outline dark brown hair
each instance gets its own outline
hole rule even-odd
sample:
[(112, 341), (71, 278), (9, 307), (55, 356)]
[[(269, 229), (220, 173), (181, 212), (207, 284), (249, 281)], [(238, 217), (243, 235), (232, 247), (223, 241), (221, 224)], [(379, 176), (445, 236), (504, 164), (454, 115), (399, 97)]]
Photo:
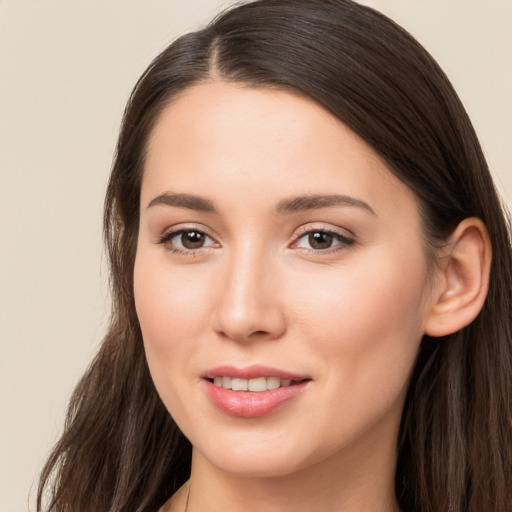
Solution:
[(346, 124), (380, 154), (394, 174), (415, 192), (421, 207), (427, 248), (441, 244), (463, 218), (477, 216), (486, 223), (494, 251), (488, 298), (478, 318), (466, 328), (442, 339), (424, 338), (409, 387), (401, 427), (397, 458), (396, 495), (402, 510), (409, 512), (510, 512), (512, 508), (512, 258), (509, 227), (471, 123), (449, 81), (429, 54), (406, 32), (382, 14), (347, 0), (258, 0), (227, 11), (202, 30), (180, 37), (154, 60), (137, 83), (125, 112), (105, 203), (104, 234), (110, 260), (113, 309), (110, 327), (98, 354), (73, 394), (64, 431), (41, 474), (37, 508), (42, 511), (43, 495), (48, 492), (46, 510), (64, 512), (155, 512), (189, 476), (191, 447), (162, 404), (150, 378), (134, 304), (133, 273), (139, 213), (139, 195), (148, 137), (162, 109), (187, 87), (211, 79), (245, 83), (253, 86), (289, 89), (314, 99)]

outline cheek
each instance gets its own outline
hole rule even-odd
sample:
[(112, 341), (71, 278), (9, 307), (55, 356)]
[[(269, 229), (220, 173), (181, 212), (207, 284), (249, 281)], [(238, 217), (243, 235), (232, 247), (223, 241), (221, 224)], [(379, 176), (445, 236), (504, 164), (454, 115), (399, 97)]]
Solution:
[(417, 326), (418, 319), (422, 316), (426, 282), (426, 265), (423, 255), (412, 255), (406, 249), (403, 254), (391, 250), (389, 254), (383, 251), (369, 253), (367, 257), (358, 258), (356, 264), (333, 269), (327, 273), (323, 268), (297, 276), (300, 283), (294, 294), (298, 299), (302, 296), (303, 313), (299, 317), (310, 320), (317, 318), (319, 326), (328, 329), (330, 325), (342, 335), (349, 326), (353, 335), (362, 334), (367, 330), (379, 330), (379, 326), (386, 326), (399, 330), (407, 330), (407, 325)]
[(356, 404), (381, 402), (383, 408), (398, 398), (405, 389), (421, 341), (424, 310), (425, 278), (425, 262), (422, 254), (412, 255), (407, 250), (402, 254), (372, 253), (372, 258), (358, 260), (358, 265), (334, 270), (330, 276), (322, 281), (319, 275), (308, 276), (313, 287), (306, 283), (304, 287), (311, 290), (307, 300), (303, 301), (300, 317), (303, 323), (302, 328), (307, 330), (312, 352), (323, 354), (323, 373), (336, 401), (342, 395)]
[(136, 258), (134, 274), (134, 289), (136, 309), (143, 336), (146, 353), (151, 372), (155, 373), (158, 367), (164, 369), (192, 354), (196, 348), (202, 332), (204, 332), (207, 317), (205, 309), (209, 287), (204, 285), (205, 277), (198, 268), (193, 274), (186, 266), (181, 271), (179, 267), (170, 268), (165, 255), (142, 253)]
[(135, 303), (143, 338), (147, 362), (156, 389), (166, 407), (179, 425), (186, 425), (190, 414), (186, 412), (196, 390), (191, 387), (191, 379), (197, 379), (197, 369), (194, 365), (195, 356), (200, 350), (201, 341), (204, 337), (205, 324), (207, 324), (205, 306), (207, 302), (206, 296), (209, 292), (209, 286), (199, 285), (206, 276), (200, 276), (198, 268), (191, 277), (190, 268), (173, 267), (171, 272), (165, 253), (161, 255), (150, 250), (138, 252), (134, 272), (134, 285)]

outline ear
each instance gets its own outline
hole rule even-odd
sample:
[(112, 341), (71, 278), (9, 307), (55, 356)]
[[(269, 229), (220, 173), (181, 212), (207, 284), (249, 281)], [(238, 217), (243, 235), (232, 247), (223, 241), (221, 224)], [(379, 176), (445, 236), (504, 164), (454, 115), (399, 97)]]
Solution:
[(446, 248), (446, 252), (439, 260), (440, 269), (435, 277), (434, 293), (424, 325), (424, 333), (433, 337), (440, 337), (454, 333), (471, 323), (477, 316), (481, 310), (488, 292), (490, 271), (492, 256), (492, 249), (487, 230), (482, 221), (477, 218), (468, 218), (461, 222), (450, 237)]

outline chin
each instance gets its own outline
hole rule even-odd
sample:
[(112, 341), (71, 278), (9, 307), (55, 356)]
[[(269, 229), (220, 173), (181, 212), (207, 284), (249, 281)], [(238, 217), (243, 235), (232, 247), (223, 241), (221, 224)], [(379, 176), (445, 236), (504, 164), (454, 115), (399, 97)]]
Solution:
[(242, 432), (236, 435), (230, 436), (225, 439), (217, 439), (213, 436), (210, 437), (210, 442), (206, 444), (204, 442), (194, 446), (194, 458), (206, 459), (211, 465), (224, 472), (242, 477), (253, 477), (260, 478), (281, 477), (289, 475), (305, 469), (319, 462), (323, 458), (316, 449), (309, 453), (304, 448), (304, 440), (300, 441), (287, 434), (273, 437), (268, 434), (260, 437), (248, 432)]
[(247, 428), (246, 430), (218, 432), (214, 428), (210, 431), (207, 440), (203, 434), (196, 436), (192, 433), (190, 439), (194, 448), (194, 458), (206, 460), (213, 466), (228, 473), (243, 476), (263, 477), (278, 476), (293, 472), (297, 445), (279, 435), (272, 437), (268, 432), (258, 433)]
[(210, 456), (203, 454), (199, 456), (207, 458), (210, 463), (218, 469), (226, 473), (245, 478), (270, 478), (283, 477), (304, 469), (301, 465), (297, 465), (289, 458), (285, 456), (280, 456), (276, 457), (272, 453), (268, 454), (260, 454), (257, 456), (251, 452), (247, 453), (225, 453), (221, 454), (211, 454)]

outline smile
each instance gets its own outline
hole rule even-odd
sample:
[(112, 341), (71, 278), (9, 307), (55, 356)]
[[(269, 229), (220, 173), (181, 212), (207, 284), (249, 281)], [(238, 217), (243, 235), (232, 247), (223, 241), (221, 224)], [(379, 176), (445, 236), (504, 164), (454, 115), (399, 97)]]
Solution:
[(290, 379), (282, 379), (278, 377), (258, 377), (249, 379), (241, 378), (234, 378), (227, 376), (218, 376), (213, 379), (214, 385), (221, 387), (227, 390), (239, 391), (262, 392), (269, 390), (274, 390), (282, 387), (286, 387), (297, 381), (293, 381)]
[(294, 401), (308, 389), (312, 383), (312, 377), (262, 365), (255, 365), (250, 367), (240, 368), (232, 366), (224, 366), (215, 368), (208, 371), (203, 375), (204, 390), (214, 406), (222, 412), (230, 416), (245, 418), (254, 418), (268, 415), (280, 409), (289, 403)]

